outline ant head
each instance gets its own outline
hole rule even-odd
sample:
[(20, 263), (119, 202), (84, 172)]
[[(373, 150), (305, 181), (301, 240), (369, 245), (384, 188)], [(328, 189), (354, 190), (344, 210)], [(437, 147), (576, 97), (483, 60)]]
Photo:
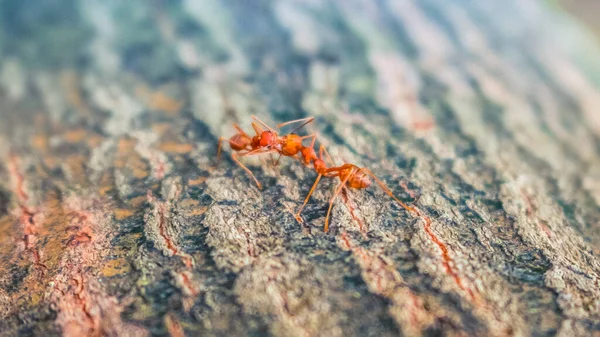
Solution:
[(260, 136), (260, 141), (259, 145), (262, 147), (269, 147), (271, 146), (276, 142), (277, 138), (277, 134), (271, 131), (263, 131)]

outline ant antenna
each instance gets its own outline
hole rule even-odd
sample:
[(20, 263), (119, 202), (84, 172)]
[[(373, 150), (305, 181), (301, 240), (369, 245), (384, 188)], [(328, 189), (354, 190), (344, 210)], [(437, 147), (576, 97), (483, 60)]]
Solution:
[(298, 130), (305, 126), (305, 125), (309, 124), (313, 122), (315, 118), (313, 117), (309, 117), (307, 118), (299, 119), (290, 121), (277, 125), (277, 127), (278, 129), (284, 126), (301, 122), (304, 122), (291, 131), (290, 133), (294, 133)]
[(332, 166), (335, 166), (335, 163), (325, 147), (326, 146), (321, 145), (320, 148), (320, 157), (323, 152), (324, 152), (327, 157), (329, 161)]
[(274, 133), (275, 131), (269, 126), (264, 122), (254, 115), (253, 115), (250, 117), (265, 127), (270, 131)]

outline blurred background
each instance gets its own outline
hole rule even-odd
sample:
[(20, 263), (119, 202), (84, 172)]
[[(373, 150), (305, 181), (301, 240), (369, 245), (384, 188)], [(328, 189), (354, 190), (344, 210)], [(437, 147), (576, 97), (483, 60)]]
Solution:
[(590, 28), (594, 33), (599, 40), (600, 38), (600, 21), (599, 17), (600, 13), (600, 1), (594, 0), (549, 0), (556, 6), (567, 11)]
[[(490, 336), (590, 336), (593, 329), (600, 331), (600, 114), (600, 0), (0, 0), (0, 336), (165, 336), (348, 336)], [(303, 214), (307, 224), (300, 224), (292, 217), (317, 176), (290, 159), (273, 168), (256, 160), (247, 164), (265, 188), (259, 192), (245, 172), (227, 155), (217, 167), (217, 139), (234, 135), (234, 122), (249, 131), (253, 114), (272, 125), (298, 118), (317, 117), (303, 132), (316, 132), (334, 159), (369, 168), (404, 202), (419, 208), (419, 218), (406, 212), (376, 187), (356, 195), (354, 209), (335, 206), (332, 218), (338, 228), (321, 235), (336, 180), (323, 181)]]

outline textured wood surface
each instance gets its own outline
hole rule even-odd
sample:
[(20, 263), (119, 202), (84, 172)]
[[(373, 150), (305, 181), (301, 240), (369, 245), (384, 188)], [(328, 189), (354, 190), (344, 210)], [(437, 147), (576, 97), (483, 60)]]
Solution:
[[(272, 336), (587, 336), (600, 333), (600, 60), (597, 43), (561, 14), (535, 1), (371, 1), (349, 0), (327, 1), (35, 1), (6, 0), (0, 6), (0, 336)], [(315, 179), (315, 173), (285, 157), (277, 168), (253, 159), (246, 161), (265, 188), (259, 191), (242, 169), (229, 159), (215, 165), (217, 137), (233, 135), (232, 122), (249, 130), (252, 113), (272, 124), (313, 115), (318, 119), (305, 132), (316, 132), (340, 165), (344, 161), (371, 168), (401, 199), (419, 209), (419, 216), (406, 212), (375, 186), (365, 191), (348, 191), (335, 203), (330, 234), (321, 232), (336, 181), (324, 181), (308, 205), (303, 226), (292, 217)]]

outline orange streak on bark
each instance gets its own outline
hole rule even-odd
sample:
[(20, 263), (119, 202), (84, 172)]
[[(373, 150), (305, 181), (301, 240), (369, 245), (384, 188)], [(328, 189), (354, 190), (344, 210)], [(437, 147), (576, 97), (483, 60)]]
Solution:
[(420, 334), (425, 328), (433, 323), (434, 316), (426, 310), (422, 300), (411, 291), (405, 284), (403, 279), (392, 263), (383, 255), (379, 252), (375, 250), (370, 250), (357, 245), (353, 245), (345, 232), (340, 235), (340, 243), (343, 248), (351, 251), (359, 266), (365, 282), (373, 292), (389, 299), (391, 303), (390, 312), (401, 327), (404, 333), (411, 336)]
[(207, 177), (199, 177), (196, 179), (192, 179), (188, 180), (188, 185), (193, 186), (199, 185), (203, 183), (207, 180)]
[(155, 179), (159, 180), (163, 179), (166, 173), (166, 165), (164, 161), (156, 154), (154, 152), (151, 157), (152, 164), (151, 165), (154, 169), (153, 176), (154, 174)]
[(546, 224), (545, 221), (539, 220), (541, 221), (537, 221), (537, 223), (540, 228), (548, 237), (552, 237), (553, 236), (552, 232)]
[(151, 190), (149, 190), (147, 194), (147, 198), (150, 203), (153, 204), (156, 209), (158, 217), (158, 225), (159, 233), (161, 237), (164, 241), (167, 248), (173, 255), (178, 255), (178, 250), (174, 243), (173, 243), (166, 230), (166, 226), (165, 215), (166, 212), (165, 205), (154, 198)]
[(165, 222), (164, 209), (163, 207), (160, 207), (159, 212), (159, 229), (161, 236), (164, 240), (166, 244), (168, 249), (175, 255), (178, 253), (178, 249), (175, 246), (166, 232)]
[(158, 218), (158, 228), (159, 234), (163, 241), (167, 249), (172, 255), (179, 256), (188, 269), (192, 268), (194, 263), (193, 258), (184, 252), (179, 249), (176, 244), (167, 231), (166, 225), (167, 227), (166, 215), (168, 211), (166, 207), (168, 204), (157, 200), (153, 195), (150, 189), (147, 194), (147, 201), (154, 206), (156, 210), (156, 214)]
[(76, 336), (81, 335), (98, 336), (104, 333), (101, 328), (101, 320), (100, 313), (91, 308), (99, 308), (99, 303), (94, 302), (86, 281), (86, 276), (82, 271), (84, 267), (94, 265), (97, 261), (97, 257), (93, 255), (94, 249), (88, 245), (79, 247), (80, 237), (85, 242), (93, 244), (92, 236), (88, 232), (88, 214), (81, 212), (75, 211), (67, 215), (71, 218), (70, 226), (65, 230), (74, 232), (67, 244), (70, 248), (67, 252), (68, 260), (66, 260), (57, 279), (55, 287), (62, 295), (56, 300), (59, 311), (58, 321), (62, 328), (64, 336)]
[[(416, 200), (418, 196), (415, 192), (408, 188), (408, 183), (407, 185), (406, 181), (402, 180), (400, 183), (400, 186), (404, 188), (410, 196), (412, 198)], [(416, 204), (416, 201), (415, 202)]]
[(414, 121), (412, 124), (414, 130), (422, 131), (426, 131), (431, 129), (436, 124), (431, 120), (427, 120), (425, 121)]
[(27, 194), (24, 189), (24, 176), (19, 172), (18, 167), (18, 157), (14, 154), (9, 154), (9, 172), (15, 183), (15, 193), (18, 197), (19, 201), (19, 204), (23, 205), (27, 202), (29, 198)]
[(179, 257), (181, 257), (184, 263), (188, 269), (191, 269), (193, 266), (193, 261), (192, 257), (186, 255), (182, 255)]
[(171, 337), (185, 337), (185, 334), (183, 329), (180, 324), (175, 317), (171, 314), (167, 314), (165, 317), (165, 325)]
[[(526, 214), (528, 218), (532, 218), (536, 216), (537, 210), (538, 209), (531, 198), (531, 196), (523, 189), (522, 188), (521, 193), (522, 195), (525, 200), (526, 206)], [(544, 220), (541, 220), (537, 219), (536, 222), (537, 226), (549, 237), (552, 237), (552, 233), (551, 231)]]
[(184, 154), (188, 153), (194, 149), (193, 144), (179, 143), (169, 141), (167, 142), (161, 143), (158, 147), (158, 149), (164, 152), (171, 153), (180, 154)]
[(432, 241), (439, 247), (442, 253), (443, 265), (447, 273), (452, 277), (459, 288), (464, 291), (467, 292), (472, 301), (475, 297), (473, 291), (469, 288), (465, 287), (462, 280), (456, 271), (452, 267), (450, 264), (453, 263), (453, 259), (450, 257), (448, 248), (437, 236), (430, 227), (431, 227), (431, 221), (429, 217), (423, 216), (425, 223), (424, 229), (429, 236)]
[(359, 226), (359, 231), (364, 234), (364, 229), (365, 227), (363, 221), (355, 215), (355, 209), (350, 202), (350, 200), (347, 194), (347, 190), (344, 188), (342, 191), (342, 196), (345, 204), (350, 212), (351, 215), (354, 220), (358, 222)]
[(91, 202), (86, 199), (75, 198), (63, 202), (67, 205), (76, 204), (63, 218), (70, 220), (65, 230), (72, 233), (65, 251), (52, 282), (54, 290), (51, 299), (55, 303), (58, 310), (56, 321), (61, 328), (64, 336), (146, 336), (147, 332), (143, 329), (122, 322), (120, 315), (123, 309), (117, 298), (109, 296), (104, 292), (103, 288), (96, 275), (110, 246), (111, 234), (108, 221), (110, 212), (96, 201)]
[(198, 295), (199, 291), (196, 287), (192, 281), (190, 277), (189, 272), (183, 272), (178, 275), (180, 275), (182, 279), (182, 283), (192, 296), (194, 296)]
[(521, 194), (522, 194), (525, 200), (526, 204), (526, 213), (527, 217), (532, 217), (536, 211), (537, 209), (533, 203), (529, 194), (528, 194), (523, 190), (521, 190)]
[(352, 246), (349, 240), (346, 232), (343, 232), (340, 236), (343, 242), (345, 247), (343, 247), (349, 250), (352, 249)]
[(33, 263), (37, 268), (47, 269), (45, 265), (41, 261), (40, 253), (36, 247), (36, 242), (37, 226), (35, 219), (36, 212), (28, 207), (27, 204), (29, 197), (25, 189), (25, 179), (23, 174), (19, 170), (18, 158), (14, 153), (9, 155), (8, 165), (10, 177), (14, 184), (14, 188), (13, 192), (17, 197), (17, 201), (21, 213), (19, 220), (23, 232), (23, 236), (20, 240), (24, 245), (25, 250), (29, 252), (32, 255)]
[(186, 286), (194, 296), (197, 292), (193, 286), (193, 285), (190, 279), (186, 273), (182, 273), (182, 278)]

